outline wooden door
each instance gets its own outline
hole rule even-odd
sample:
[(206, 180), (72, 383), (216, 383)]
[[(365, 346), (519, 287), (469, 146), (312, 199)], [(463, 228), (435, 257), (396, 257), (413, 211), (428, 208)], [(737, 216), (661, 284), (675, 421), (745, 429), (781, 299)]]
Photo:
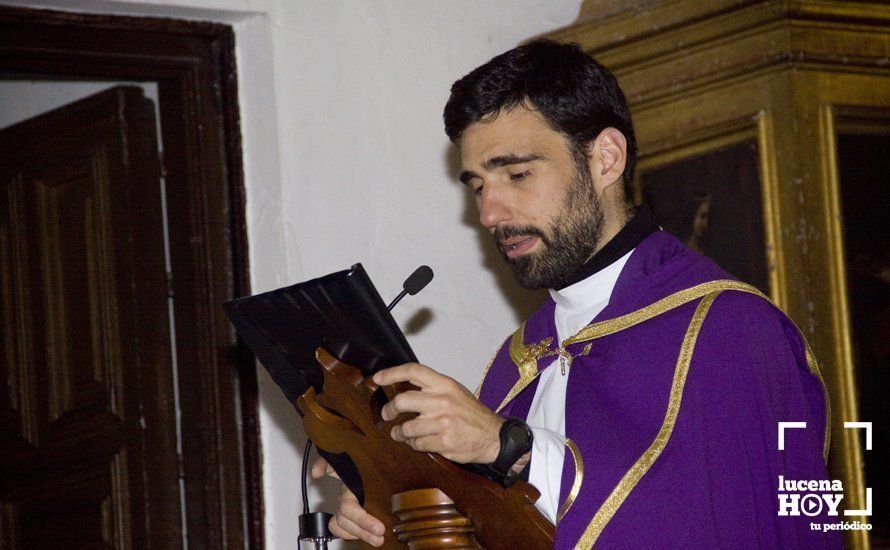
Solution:
[(137, 87), (117, 87), (0, 131), (0, 548), (172, 548), (182, 546), (179, 478), (161, 195), (153, 106)]

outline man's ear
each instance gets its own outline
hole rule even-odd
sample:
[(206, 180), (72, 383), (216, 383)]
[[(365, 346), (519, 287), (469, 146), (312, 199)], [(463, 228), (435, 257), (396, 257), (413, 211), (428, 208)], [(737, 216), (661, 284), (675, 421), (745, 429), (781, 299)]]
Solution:
[(612, 127), (608, 127), (601, 131), (590, 145), (590, 167), (597, 190), (601, 192), (616, 182), (620, 181), (625, 168), (627, 144), (626, 139), (622, 132)]

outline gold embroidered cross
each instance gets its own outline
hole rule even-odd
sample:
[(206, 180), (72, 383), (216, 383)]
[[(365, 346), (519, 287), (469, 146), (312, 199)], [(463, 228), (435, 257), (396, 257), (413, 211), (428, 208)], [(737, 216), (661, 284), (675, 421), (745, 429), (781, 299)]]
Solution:
[(520, 360), (518, 365), (521, 379), (526, 379), (529, 381), (535, 377), (538, 371), (537, 364), (537, 360), (541, 358), (557, 354), (549, 348), (554, 338), (550, 337), (543, 340), (537, 343), (523, 346), (520, 353)]
[(550, 345), (552, 344), (553, 338), (549, 337), (537, 343), (523, 346), (522, 351), (522, 361), (528, 361), (532, 360), (536, 361), (541, 358), (553, 355), (558, 353), (550, 349)]
[(558, 355), (560, 362), (560, 369), (563, 376), (566, 374), (566, 370), (570, 367), (574, 358), (584, 355), (588, 355), (592, 347), (592, 343), (588, 343), (579, 354), (573, 355), (563, 347), (553, 350), (549, 348), (554, 338), (550, 337), (533, 344), (523, 346), (521, 354), (521, 371), (529, 371), (523, 374), (534, 376), (537, 371), (537, 360), (543, 358)]

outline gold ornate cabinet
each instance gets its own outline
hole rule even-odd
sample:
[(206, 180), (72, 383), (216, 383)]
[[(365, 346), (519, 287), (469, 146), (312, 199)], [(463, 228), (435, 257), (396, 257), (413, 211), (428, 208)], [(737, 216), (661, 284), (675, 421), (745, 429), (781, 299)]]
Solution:
[[(651, 203), (663, 226), (711, 256), (730, 271), (763, 289), (795, 320), (815, 350), (827, 382), (833, 411), (830, 467), (833, 478), (842, 479), (846, 494), (841, 508), (866, 510), (865, 487), (873, 484), (873, 517), (841, 517), (874, 524), (874, 531), (847, 531), (847, 543), (851, 548), (890, 547), (888, 538), (890, 484), (884, 467), (890, 456), (880, 448), (890, 446), (890, 417), (884, 395), (890, 396), (890, 244), (890, 166), (890, 5), (866, 2), (702, 0), (587, 0), (575, 25), (546, 35), (559, 41), (578, 42), (588, 53), (615, 72), (631, 104), (640, 150), (636, 187), (637, 199)], [(865, 430), (844, 428), (849, 421), (873, 421), (874, 449), (865, 451)]]

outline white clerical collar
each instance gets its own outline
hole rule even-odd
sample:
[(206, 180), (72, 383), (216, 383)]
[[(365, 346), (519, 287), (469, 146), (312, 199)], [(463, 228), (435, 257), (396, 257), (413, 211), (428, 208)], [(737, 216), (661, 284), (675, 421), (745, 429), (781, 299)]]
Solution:
[(608, 300), (623, 268), (633, 251), (633, 249), (619, 259), (584, 279), (560, 290), (548, 289), (551, 297), (560, 308), (568, 311), (586, 308), (599, 302)]

